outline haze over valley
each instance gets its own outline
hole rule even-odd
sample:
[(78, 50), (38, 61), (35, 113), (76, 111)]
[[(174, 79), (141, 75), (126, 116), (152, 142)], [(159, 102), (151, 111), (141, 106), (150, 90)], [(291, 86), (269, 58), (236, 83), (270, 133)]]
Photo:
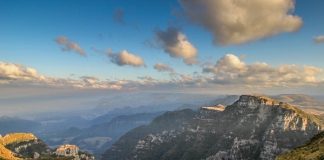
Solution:
[(305, 1), (285, 0), (266, 1), (262, 0), (126, 0), (122, 1), (110, 0), (47, 1), (39, 0), (0, 0), (0, 160), (44, 159), (53, 160), (195, 160), (287, 160), (293, 159), (312, 160), (324, 160), (323, 128), (324, 124), (324, 20), (324, 1), (312, 0)]

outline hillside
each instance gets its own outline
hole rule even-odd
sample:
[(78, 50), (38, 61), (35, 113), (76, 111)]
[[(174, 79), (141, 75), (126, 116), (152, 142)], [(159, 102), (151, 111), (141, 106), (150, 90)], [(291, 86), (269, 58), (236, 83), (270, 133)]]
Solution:
[(303, 160), (323, 160), (324, 158), (324, 132), (321, 132), (321, 133), (313, 137), (309, 142), (302, 146), (296, 148), (281, 155), (276, 158), (276, 160), (290, 160), (294, 159)]
[(164, 112), (159, 112), (155, 113), (140, 113), (128, 115), (123, 115), (112, 118), (109, 122), (103, 122), (100, 124), (96, 124), (89, 127), (81, 129), (73, 127), (66, 130), (58, 133), (54, 135), (47, 139), (47, 143), (51, 145), (58, 145), (64, 143), (70, 143), (78, 145), (79, 147), (92, 153), (97, 155), (101, 154), (115, 142), (124, 134), (130, 130), (139, 126), (148, 124), (156, 117), (162, 114)]
[(57, 155), (57, 153), (41, 140), (31, 133), (11, 133), (1, 137), (0, 138), (0, 159), (9, 160), (32, 159), (36, 159), (57, 160), (57, 159), (64, 160), (78, 160), (81, 158), (77, 158), (80, 157), (84, 157), (81, 159), (87, 160), (94, 160), (93, 156), (87, 153), (80, 151), (79, 150), (76, 154), (77, 157), (72, 157), (69, 155), (65, 156), (59, 155)]
[(15, 154), (13, 152), (6, 148), (1, 144), (0, 145), (0, 160), (4, 159), (5, 160), (15, 160), (20, 158), (15, 157)]
[(15, 133), (11, 134), (8, 134), (3, 137), (1, 135), (0, 140), (0, 158), (13, 160), (21, 158), (17, 157), (17, 154), (7, 148), (7, 146), (11, 145), (15, 143), (28, 142), (28, 141), (37, 140), (37, 139), (33, 134), (29, 133)]
[(162, 160), (172, 159), (185, 160), (189, 160), (204, 159), (208, 160), (229, 159), (239, 159), (243, 160), (254, 159), (260, 159), (269, 160), (274, 159), (279, 154), (301, 145), (308, 141), (312, 137), (321, 131), (323, 126), (320, 120), (315, 116), (308, 114), (297, 108), (286, 103), (279, 102), (267, 97), (243, 95), (234, 103), (226, 107), (224, 111), (205, 108), (198, 111), (186, 110), (172, 112), (168, 112), (163, 115), (156, 118), (151, 124), (134, 129), (123, 136), (102, 156), (104, 160), (117, 160), (135, 159), (146, 160), (153, 159), (157, 157)]

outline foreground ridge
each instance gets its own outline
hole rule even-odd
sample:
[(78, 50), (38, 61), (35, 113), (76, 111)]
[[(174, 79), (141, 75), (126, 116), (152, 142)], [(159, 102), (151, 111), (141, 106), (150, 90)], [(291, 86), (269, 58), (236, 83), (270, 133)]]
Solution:
[(62, 152), (56, 152), (53, 150), (46, 144), (41, 140), (37, 138), (34, 134), (30, 133), (11, 133), (2, 137), (0, 134), (0, 160), (10, 160), (33, 159), (39, 159), (54, 160), (58, 159), (63, 160), (94, 160), (93, 156), (85, 152), (79, 151), (78, 147), (74, 145), (62, 145), (68, 147), (66, 151), (65, 148), (58, 148), (58, 150)]
[(294, 159), (313, 160), (323, 160), (324, 158), (324, 132), (321, 132), (321, 133), (312, 138), (308, 143), (304, 145), (296, 148), (288, 152), (282, 154), (277, 157), (277, 160), (289, 160)]

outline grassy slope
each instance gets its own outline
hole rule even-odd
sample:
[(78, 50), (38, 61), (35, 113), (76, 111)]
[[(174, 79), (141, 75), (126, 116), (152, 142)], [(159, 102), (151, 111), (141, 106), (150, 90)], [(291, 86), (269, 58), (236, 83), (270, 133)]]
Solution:
[(11, 160), (17, 160), (20, 158), (15, 157), (15, 154), (4, 146), (11, 144), (12, 143), (16, 143), (28, 141), (37, 139), (33, 134), (29, 133), (11, 133), (13, 134), (8, 134), (3, 137), (0, 137), (0, 159)]
[(16, 160), (20, 158), (16, 158), (14, 155), (14, 153), (9, 150), (2, 145), (0, 143), (0, 160)]
[(324, 158), (324, 132), (321, 132), (321, 133), (317, 135), (313, 138), (306, 144), (295, 149), (278, 156), (277, 159), (278, 160), (323, 160)]

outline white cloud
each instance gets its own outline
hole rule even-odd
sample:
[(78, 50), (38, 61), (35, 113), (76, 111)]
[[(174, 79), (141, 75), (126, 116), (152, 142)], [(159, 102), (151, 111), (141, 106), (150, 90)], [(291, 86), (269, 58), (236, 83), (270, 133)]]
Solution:
[(233, 0), (180, 0), (180, 2), (183, 7), (186, 14), (190, 20), (204, 27), (212, 33), (214, 37), (214, 42), (224, 45), (239, 44), (256, 40), (275, 35), (284, 32), (292, 32), (298, 30), (302, 25), (302, 19), (299, 17), (291, 14), (295, 6), (295, 0), (251, 0), (247, 1)]
[(160, 72), (170, 72), (170, 73), (174, 72), (174, 69), (168, 65), (166, 64), (160, 63), (158, 63), (154, 65), (154, 69), (155, 69)]
[(124, 66), (127, 65), (135, 67), (138, 67), (145, 66), (144, 60), (139, 56), (129, 52), (127, 50), (123, 50), (123, 51), (117, 53), (113, 53), (109, 52), (107, 55), (111, 58), (111, 62), (116, 64), (120, 66)]
[(4, 62), (0, 62), (0, 83), (8, 83), (11, 81), (15, 81), (19, 80), (24, 81), (40, 81), (45, 79), (45, 77), (43, 76), (38, 74), (37, 72), (34, 68), (26, 67), (23, 66), (18, 64), (8, 63)]
[(316, 43), (324, 43), (324, 35), (320, 35), (316, 37), (314, 39), (315, 44)]
[(175, 28), (169, 28), (165, 31), (160, 30), (156, 31), (156, 35), (159, 46), (164, 49), (164, 51), (170, 55), (172, 57), (179, 58), (183, 59), (184, 62), (189, 65), (196, 63), (197, 50), (194, 45), (192, 45), (184, 34), (177, 29)]
[(78, 79), (62, 78), (56, 78), (42, 75), (38, 73), (36, 69), (28, 67), (18, 64), (9, 63), (0, 61), (0, 86), (6, 85), (37, 86), (63, 87), (81, 88), (90, 89), (96, 88), (97, 89), (112, 89), (117, 90), (122, 88), (123, 84), (118, 81), (102, 81), (97, 78), (88, 76), (83, 76)]
[(69, 40), (67, 37), (63, 36), (60, 36), (55, 39), (55, 40), (57, 44), (61, 45), (63, 51), (72, 51), (79, 54), (79, 55), (84, 56), (86, 55), (85, 51), (75, 42)]
[(290, 86), (317, 85), (323, 82), (320, 78), (321, 75), (322, 77), (323, 69), (312, 66), (298, 66), (293, 64), (289, 64), (283, 65), (277, 67), (273, 67), (266, 63), (261, 63), (259, 62), (251, 64), (247, 64), (241, 60), (236, 56), (232, 54), (227, 54), (216, 62), (215, 66), (208, 66), (203, 68), (203, 72), (208, 73), (213, 73), (214, 76), (212, 81), (215, 83), (224, 84), (236, 84), (244, 86), (245, 85), (251, 85), (267, 87), (283, 86), (281, 87)]
[(297, 88), (309, 91), (312, 90), (319, 90), (324, 88), (324, 77), (322, 68), (311, 66), (300, 66), (292, 64), (288, 64), (275, 67), (263, 62), (258, 62), (249, 64), (232, 54), (228, 54), (221, 58), (213, 65), (207, 65), (203, 67), (203, 72), (206, 74), (195, 72), (191, 74), (177, 73), (163, 65), (156, 65), (161, 71), (165, 71), (169, 73), (169, 79), (157, 79), (148, 75), (140, 77), (136, 80), (102, 80), (98, 78), (90, 76), (84, 76), (76, 78), (57, 78), (43, 75), (38, 73), (36, 69), (17, 64), (0, 62), (0, 88), (9, 87), (46, 88), (65, 88), (112, 90), (161, 90), (179, 90), (206, 91), (210, 90), (220, 92), (239, 92), (249, 90), (254, 92), (259, 91), (268, 93), (276, 89), (283, 93), (284, 91)]

